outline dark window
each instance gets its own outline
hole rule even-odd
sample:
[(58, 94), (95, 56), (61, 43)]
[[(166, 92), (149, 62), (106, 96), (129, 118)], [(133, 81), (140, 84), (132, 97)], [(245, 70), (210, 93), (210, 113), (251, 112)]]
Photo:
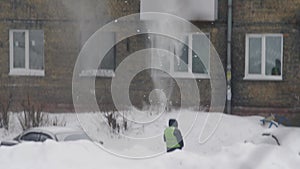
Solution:
[[(80, 65), (82, 69), (80, 73), (81, 76), (94, 76), (94, 75), (102, 77), (110, 77), (114, 76), (114, 71), (116, 67), (116, 47), (111, 45), (114, 45), (116, 39), (115, 34), (114, 32), (106, 32), (105, 34), (101, 34), (102, 39), (98, 38), (99, 39), (93, 39), (93, 44), (91, 43), (84, 48), (82, 55), (86, 55), (80, 60)], [(102, 54), (105, 52), (104, 56), (98, 66), (95, 62), (99, 61), (100, 52)], [(106, 50), (106, 48), (111, 47), (108, 51), (101, 51), (105, 47)]]
[(25, 134), (24, 136), (22, 136), (20, 140), (25, 141), (39, 141), (39, 135), (41, 134), (37, 133), (29, 133)]
[(109, 51), (104, 57), (99, 67), (99, 69), (114, 70), (115, 68), (115, 47), (114, 47), (109, 50)]
[(42, 133), (40, 133), (40, 141), (44, 142), (45, 141), (48, 139), (54, 139), (52, 137), (46, 134)]

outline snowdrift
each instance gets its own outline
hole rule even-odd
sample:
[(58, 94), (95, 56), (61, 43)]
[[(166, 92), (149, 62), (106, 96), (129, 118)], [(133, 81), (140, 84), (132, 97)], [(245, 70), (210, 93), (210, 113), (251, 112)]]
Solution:
[[(163, 168), (182, 169), (188, 168), (241, 169), (266, 169), (270, 168), (275, 169), (298, 169), (300, 165), (300, 129), (281, 126), (269, 129), (265, 126), (261, 126), (259, 121), (262, 117), (255, 116), (251, 117), (241, 117), (224, 115), (217, 113), (213, 113), (209, 115), (206, 113), (199, 113), (199, 117), (195, 123), (197, 124), (185, 139), (185, 146), (183, 151), (176, 151), (172, 153), (164, 153), (158, 156), (151, 158), (136, 159), (132, 158), (122, 158), (101, 149), (98, 145), (88, 141), (62, 142), (47, 141), (42, 143), (24, 143), (11, 147), (0, 147), (0, 168), (7, 169), (97, 169), (101, 168), (118, 169), (152, 169)], [(133, 136), (150, 135), (154, 133), (161, 133), (166, 125), (169, 118), (176, 117), (176, 112), (169, 113), (156, 123), (141, 130), (135, 128), (127, 131), (129, 135)], [(141, 145), (129, 145), (124, 149), (117, 149), (121, 152), (126, 154), (126, 151), (133, 149), (137, 151), (148, 148)], [(79, 125), (74, 122), (76, 117), (71, 114), (63, 114), (64, 118), (66, 119), (69, 126), (74, 126)], [(109, 144), (109, 139), (113, 140), (126, 141), (126, 139), (121, 137), (112, 137), (109, 135), (104, 144), (111, 148)], [(264, 133), (270, 133), (277, 136), (281, 146), (277, 145), (273, 138), (261, 135)], [(163, 141), (157, 145), (153, 149), (165, 148)], [(219, 125), (211, 125), (217, 123)], [(4, 131), (1, 131), (2, 135)]]

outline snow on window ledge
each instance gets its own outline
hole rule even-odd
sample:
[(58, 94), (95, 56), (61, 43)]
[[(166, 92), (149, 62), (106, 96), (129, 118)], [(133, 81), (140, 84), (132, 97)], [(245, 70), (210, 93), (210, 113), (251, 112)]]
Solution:
[(208, 74), (191, 73), (185, 72), (176, 72), (162, 73), (154, 72), (155, 71), (151, 72), (151, 76), (154, 77), (166, 78), (173, 77), (171, 78), (186, 79), (210, 79), (210, 75)]
[(248, 75), (244, 77), (243, 80), (247, 80), (260, 81), (281, 81), (283, 80), (282, 76), (271, 76), (255, 75)]
[(91, 77), (95, 76), (100, 77), (114, 77), (115, 75), (114, 70), (108, 69), (101, 69), (97, 70), (83, 70), (80, 74), (79, 76), (82, 77)]
[(9, 76), (37, 76), (44, 77), (45, 75), (45, 71), (43, 70), (38, 70), (22, 69), (11, 69), (9, 73)]

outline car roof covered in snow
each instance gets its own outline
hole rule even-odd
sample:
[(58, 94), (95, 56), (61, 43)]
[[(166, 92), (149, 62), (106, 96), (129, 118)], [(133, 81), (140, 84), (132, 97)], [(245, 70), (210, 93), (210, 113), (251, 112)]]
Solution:
[(30, 132), (34, 131), (39, 132), (44, 131), (49, 132), (53, 134), (57, 134), (70, 133), (80, 133), (85, 132), (80, 128), (78, 128), (74, 127), (76, 128), (66, 127), (52, 126), (48, 126), (46, 127), (36, 127), (28, 129), (26, 132), (27, 132), (31, 131)]

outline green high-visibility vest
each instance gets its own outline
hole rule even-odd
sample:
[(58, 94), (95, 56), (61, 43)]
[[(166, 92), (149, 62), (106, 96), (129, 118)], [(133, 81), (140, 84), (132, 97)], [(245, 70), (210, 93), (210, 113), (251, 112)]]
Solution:
[(180, 146), (177, 139), (175, 135), (174, 136), (175, 127), (169, 127), (165, 129), (164, 133), (166, 141), (167, 148), (179, 148)]

